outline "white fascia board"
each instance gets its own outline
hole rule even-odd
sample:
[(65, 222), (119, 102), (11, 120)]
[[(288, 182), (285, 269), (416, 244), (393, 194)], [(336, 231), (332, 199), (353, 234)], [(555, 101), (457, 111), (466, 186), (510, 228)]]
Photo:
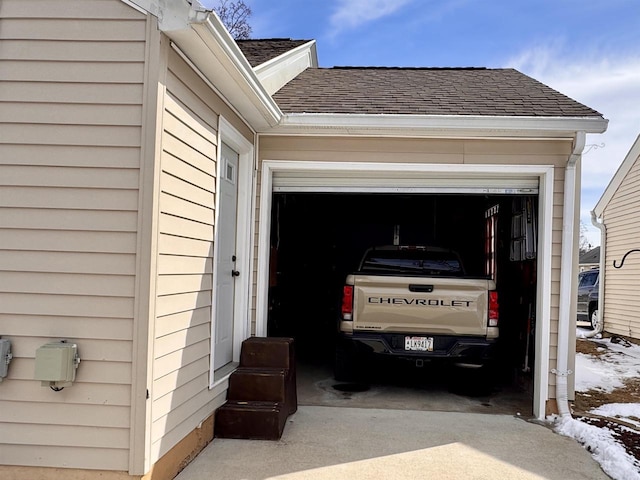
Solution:
[(616, 172), (593, 210), (593, 212), (597, 218), (601, 217), (605, 209), (618, 189), (628, 173), (640, 156), (640, 136), (639, 134), (630, 150)]
[[(239, 48), (218, 17), (215, 12), (206, 10), (195, 0), (192, 7), (185, 7), (186, 2), (175, 2), (168, 0), (153, 1), (137, 0), (130, 0), (158, 17), (160, 30), (170, 38), (195, 67), (214, 85), (220, 94), (239, 112), (255, 131), (268, 129), (278, 124), (282, 116), (282, 112), (263, 86)], [(167, 5), (172, 5), (171, 9), (163, 8)]]
[(309, 67), (313, 68), (318, 66), (316, 47), (316, 41), (312, 40), (270, 60), (261, 64), (254, 68), (254, 71), (264, 87), (271, 94), (273, 94), (294, 78)]
[(285, 114), (278, 126), (264, 134), (293, 134), (337, 135), (422, 136), (428, 137), (437, 136), (548, 136), (573, 138), (578, 131), (589, 133), (602, 133), (607, 129), (608, 120), (600, 118), (586, 117), (520, 117), (445, 115), (390, 115), (344, 114), (303, 114)]

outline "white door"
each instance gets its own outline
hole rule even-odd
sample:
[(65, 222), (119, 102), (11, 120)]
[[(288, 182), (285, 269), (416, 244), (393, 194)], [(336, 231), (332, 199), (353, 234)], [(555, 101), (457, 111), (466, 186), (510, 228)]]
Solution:
[(220, 177), (218, 183), (218, 212), (216, 240), (218, 244), (216, 250), (215, 266), (216, 278), (213, 302), (214, 316), (214, 369), (218, 369), (231, 362), (233, 358), (233, 342), (235, 291), (235, 280), (239, 274), (236, 270), (237, 201), (238, 191), (237, 189), (239, 154), (223, 143), (221, 153)]

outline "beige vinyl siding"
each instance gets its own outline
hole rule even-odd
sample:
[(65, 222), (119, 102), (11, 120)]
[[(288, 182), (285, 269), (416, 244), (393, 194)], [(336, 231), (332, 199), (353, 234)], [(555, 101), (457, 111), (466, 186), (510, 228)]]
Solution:
[[(14, 360), (0, 390), (0, 465), (49, 466), (127, 471), (129, 462), (132, 366), (132, 337), (135, 289), (139, 170), (146, 17), (117, 0), (78, 1), (68, 0), (3, 0), (0, 6), (0, 270), (0, 335), (12, 341)], [(60, 338), (77, 343), (82, 361), (74, 385), (56, 393), (33, 380), (35, 352), (41, 345)]]
[(210, 391), (211, 316), (216, 179), (216, 162), (218, 147), (218, 116), (222, 111), (226, 118), (238, 124), (242, 123), (201, 78), (191, 69), (173, 49), (169, 49), (168, 68), (164, 101), (159, 208), (158, 269), (153, 373), (151, 443), (152, 462), (157, 460), (204, 420), (225, 401), (226, 381)]
[[(564, 197), (565, 166), (569, 153), (567, 150), (564, 162), (555, 162), (554, 175), (554, 182), (552, 226), (551, 271), (551, 318), (549, 344), (549, 370), (554, 369), (557, 365), (559, 315), (561, 299), (560, 296), (560, 287), (562, 256), (562, 241)], [(549, 375), (549, 398), (555, 398), (556, 395), (555, 391), (556, 379), (556, 375)]]
[[(481, 164), (528, 165), (554, 165), (554, 174), (551, 290), (550, 369), (555, 367), (557, 355), (557, 338), (560, 298), (560, 284), (562, 225), (564, 185), (564, 170), (571, 148), (570, 142), (555, 140), (503, 140), (413, 139), (318, 137), (261, 136), (259, 153), (260, 167), (263, 160), (317, 161), (354, 162)], [(550, 399), (555, 397), (555, 379), (550, 375)], [(255, 234), (254, 255), (258, 254), (258, 238)], [(252, 317), (254, 321), (253, 328), (255, 333), (255, 308)], [(256, 297), (254, 293), (253, 303), (255, 307)], [(253, 266), (257, 270), (257, 260)], [(254, 283), (254, 292), (258, 289)]]
[(640, 253), (636, 252), (630, 254), (626, 259), (622, 268), (617, 269), (613, 267), (614, 260), (619, 265), (625, 254), (630, 250), (640, 248), (640, 212), (638, 200), (640, 196), (640, 162), (637, 158), (617, 190), (604, 210), (603, 219), (607, 229), (606, 241), (604, 321), (605, 330), (610, 333), (640, 338), (640, 299), (637, 293), (640, 287)]

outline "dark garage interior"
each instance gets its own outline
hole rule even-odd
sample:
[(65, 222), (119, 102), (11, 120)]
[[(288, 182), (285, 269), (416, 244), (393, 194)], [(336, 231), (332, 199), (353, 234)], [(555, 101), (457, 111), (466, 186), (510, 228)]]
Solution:
[[(435, 389), (451, 390), (464, 395), (498, 398), (505, 394), (520, 396), (521, 403), (531, 407), (534, 352), (536, 265), (535, 253), (537, 197), (519, 195), (343, 193), (273, 193), (271, 239), (271, 267), (269, 301), (268, 336), (292, 336), (295, 340), (300, 375), (307, 371), (314, 371), (318, 381), (331, 376), (343, 284), (347, 275), (356, 270), (365, 250), (373, 246), (394, 244), (394, 237), (402, 245), (425, 245), (445, 247), (458, 251), (464, 263), (467, 275), (478, 277), (492, 276), (496, 280), (500, 305), (500, 338), (489, 382), (483, 379), (483, 389), (456, 390), (452, 385), (472, 385), (469, 379), (473, 372), (444, 371), (443, 365), (425, 365), (423, 369), (413, 365), (376, 362), (365, 382), (369, 384), (396, 384), (428, 394)], [(331, 387), (338, 390), (367, 389), (367, 385), (346, 386), (330, 380)]]

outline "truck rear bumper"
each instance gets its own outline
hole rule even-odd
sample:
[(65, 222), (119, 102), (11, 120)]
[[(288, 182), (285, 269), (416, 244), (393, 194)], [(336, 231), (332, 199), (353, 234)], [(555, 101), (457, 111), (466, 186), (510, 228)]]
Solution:
[[(341, 341), (351, 343), (358, 354), (377, 354), (412, 360), (420, 359), (425, 360), (447, 360), (470, 367), (483, 365), (492, 357), (497, 339), (488, 339), (482, 336), (456, 336), (395, 333), (368, 333), (359, 332), (351, 335), (341, 335)], [(405, 340), (406, 336), (425, 336), (433, 338), (433, 351), (417, 351), (405, 349)]]

